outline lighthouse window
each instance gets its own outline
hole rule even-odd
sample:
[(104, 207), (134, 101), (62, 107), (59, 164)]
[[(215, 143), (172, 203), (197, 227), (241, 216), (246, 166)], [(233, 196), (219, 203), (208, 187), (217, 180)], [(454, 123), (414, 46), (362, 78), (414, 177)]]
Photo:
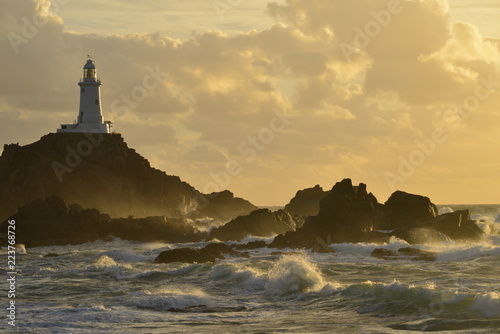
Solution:
[(81, 93), (84, 93), (85, 91), (84, 87), (81, 87)]
[(96, 105), (99, 105), (99, 100), (97, 98), (95, 101)]

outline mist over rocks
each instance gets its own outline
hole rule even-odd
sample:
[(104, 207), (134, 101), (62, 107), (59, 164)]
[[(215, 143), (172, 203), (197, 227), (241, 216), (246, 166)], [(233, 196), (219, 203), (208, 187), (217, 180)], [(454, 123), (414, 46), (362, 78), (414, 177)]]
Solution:
[[(78, 204), (67, 205), (63, 199), (56, 196), (50, 196), (35, 200), (29, 204), (19, 208), (17, 213), (8, 219), (16, 221), (16, 242), (32, 247), (55, 245), (80, 244), (100, 240), (105, 240), (110, 236), (118, 237), (125, 240), (148, 242), (195, 242), (207, 237), (206, 234), (200, 232), (182, 218), (167, 218), (163, 216), (156, 216), (141, 218), (135, 218), (131, 216), (126, 218), (111, 218), (108, 214), (104, 214), (95, 209), (86, 209)], [(6, 219), (0, 226), (1, 233), (6, 233), (8, 222)]]
[(208, 217), (217, 219), (221, 221), (228, 221), (237, 217), (245, 215), (257, 209), (257, 207), (248, 201), (241, 198), (235, 197), (233, 193), (227, 190), (204, 195), (204, 197), (197, 209), (197, 210), (187, 215), (193, 218), (204, 218)]
[(447, 213), (431, 218), (418, 221), (412, 224), (405, 225), (394, 230), (391, 234), (412, 244), (428, 243), (451, 240), (456, 240), (475, 241), (480, 239), (483, 235), (482, 231), (470, 217), (470, 210), (459, 211)]
[(136, 217), (159, 216), (184, 217), (192, 213), (206, 215), (218, 220), (225, 221), (252, 212), (256, 207), (247, 201), (234, 197), (232, 193), (226, 192), (204, 195), (193, 187), (176, 176), (172, 176), (152, 167), (147, 160), (127, 145), (120, 134), (70, 133), (52, 133), (42, 137), (39, 141), (23, 147), (17, 144), (5, 145), (0, 160), (0, 221), (15, 213), (17, 208), (39, 198), (55, 195), (70, 203), (78, 203), (86, 208), (94, 208), (107, 213), (112, 217), (126, 217), (132, 215)]

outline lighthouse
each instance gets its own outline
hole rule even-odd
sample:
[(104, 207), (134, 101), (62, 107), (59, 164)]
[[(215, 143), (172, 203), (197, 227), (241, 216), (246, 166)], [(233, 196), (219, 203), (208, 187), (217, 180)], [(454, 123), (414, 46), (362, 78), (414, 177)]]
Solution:
[(108, 121), (103, 121), (101, 106), (100, 90), (101, 82), (97, 75), (96, 67), (93, 60), (89, 58), (83, 68), (83, 78), (78, 84), (80, 87), (80, 106), (78, 116), (74, 124), (62, 124), (60, 129), (57, 130), (58, 133), (70, 132), (75, 133), (111, 133), (112, 123)]

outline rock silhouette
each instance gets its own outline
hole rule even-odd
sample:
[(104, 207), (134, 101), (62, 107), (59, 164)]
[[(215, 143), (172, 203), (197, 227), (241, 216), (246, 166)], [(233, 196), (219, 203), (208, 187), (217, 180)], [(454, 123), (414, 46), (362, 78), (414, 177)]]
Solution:
[(264, 237), (272, 236), (290, 231), (294, 231), (299, 223), (300, 226), (300, 221), (293, 217), (284, 210), (280, 210), (273, 212), (267, 209), (260, 209), (252, 212), (248, 215), (239, 217), (218, 228), (213, 229), (209, 235), (209, 239), (217, 239), (223, 241), (227, 241), (231, 240), (235, 241), (239, 241), (249, 235)]
[(318, 213), (320, 208), (319, 204), (322, 199), (328, 194), (328, 191), (324, 191), (319, 185), (314, 186), (316, 187), (299, 190), (296, 194), (285, 207), (284, 210), (288, 212), (293, 215), (306, 216), (316, 216)]
[(22, 147), (17, 144), (5, 145), (0, 161), (0, 222), (16, 212), (17, 208), (39, 198), (55, 195), (70, 203), (78, 203), (86, 208), (94, 208), (107, 213), (112, 217), (127, 217), (131, 215), (138, 217), (155, 216), (184, 217), (191, 214), (210, 217), (224, 221), (249, 213), (256, 208), (247, 201), (234, 197), (232, 193), (226, 192), (204, 195), (178, 177), (170, 175), (151, 167), (150, 163), (133, 149), (129, 148), (120, 134), (53, 133), (43, 136), (39, 141)]
[[(332, 189), (320, 202), (320, 209), (317, 216), (307, 218), (303, 226), (294, 231), (290, 231), (276, 237), (270, 246), (279, 248), (294, 247), (316, 248), (327, 243), (353, 243), (364, 242), (387, 243), (392, 235), (413, 244), (451, 240), (477, 240), (484, 234), (471, 219), (469, 210), (461, 211), (437, 216), (437, 208), (427, 197), (405, 193), (400, 191), (395, 192), (384, 205), (379, 203), (374, 195), (368, 192), (365, 183), (353, 187), (351, 179), (346, 179), (336, 183)], [(380, 231), (391, 229), (391, 233)]]

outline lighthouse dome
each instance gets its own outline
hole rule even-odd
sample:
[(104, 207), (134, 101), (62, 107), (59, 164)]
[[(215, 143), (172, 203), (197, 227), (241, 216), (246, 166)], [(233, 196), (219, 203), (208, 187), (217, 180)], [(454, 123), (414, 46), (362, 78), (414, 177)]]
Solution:
[(84, 69), (95, 69), (95, 65), (91, 59), (88, 59), (86, 65), (85, 63)]

